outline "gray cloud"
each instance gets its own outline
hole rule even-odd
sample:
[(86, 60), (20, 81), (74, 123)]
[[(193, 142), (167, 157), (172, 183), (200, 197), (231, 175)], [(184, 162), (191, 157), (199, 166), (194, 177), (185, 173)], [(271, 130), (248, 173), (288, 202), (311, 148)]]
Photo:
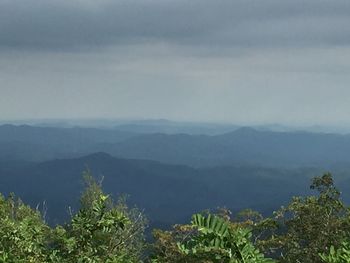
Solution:
[(31, 118), (166, 118), (182, 120), (204, 120), (246, 123), (271, 122), (311, 124), (349, 122), (350, 83), (350, 0), (148, 0), (0, 0), (0, 119)]
[(1, 0), (0, 5), (0, 46), (17, 49), (73, 49), (141, 43), (169, 43), (175, 45), (183, 45), (193, 47), (198, 46), (206, 48), (256, 47), (349, 45), (350, 41), (350, 3), (346, 0), (310, 0), (306, 1), (298, 0), (214, 0), (115, 0), (87, 1), (71, 0)]

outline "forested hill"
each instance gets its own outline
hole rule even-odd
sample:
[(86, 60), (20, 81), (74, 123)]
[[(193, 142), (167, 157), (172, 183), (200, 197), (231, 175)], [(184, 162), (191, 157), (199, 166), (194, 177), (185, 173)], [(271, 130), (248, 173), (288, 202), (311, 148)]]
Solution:
[(0, 160), (45, 161), (52, 159), (79, 157), (97, 152), (106, 152), (114, 156), (123, 158), (142, 159), (154, 160), (172, 164), (181, 164), (198, 167), (245, 165), (272, 167), (290, 167), (311, 166), (329, 169), (335, 166), (350, 167), (350, 135), (344, 135), (302, 132), (282, 132), (260, 131), (249, 128), (241, 128), (229, 133), (217, 135), (164, 134), (160, 133), (148, 134), (140, 134), (133, 131), (120, 131), (112, 129), (107, 130), (84, 128), (49, 128), (26, 126), (2, 125), (0, 129)]
[[(171, 225), (186, 223), (192, 214), (203, 211), (222, 212), (232, 211), (232, 219), (238, 215), (238, 211), (248, 208), (258, 211), (267, 216), (285, 204), (289, 209), (280, 208), (286, 220), (276, 232), (284, 240), (283, 231), (289, 231), (289, 222), (302, 222), (302, 232), (291, 226), (290, 231), (304, 234), (304, 222), (309, 222), (311, 234), (306, 234), (312, 241), (327, 223), (328, 233), (349, 228), (342, 225), (343, 219), (348, 220), (344, 204), (350, 204), (349, 170), (350, 164), (350, 135), (318, 134), (299, 132), (282, 132), (260, 131), (245, 127), (229, 133), (219, 135), (155, 134), (142, 134), (125, 131), (76, 128), (47, 128), (5, 125), (0, 127), (0, 190), (7, 198), (0, 197), (5, 213), (2, 222), (4, 240), (12, 233), (8, 226), (22, 228), (15, 233), (34, 233), (33, 238), (38, 237), (24, 217), (23, 223), (13, 216), (13, 207), (41, 220), (35, 210), (41, 211), (46, 224), (69, 223), (54, 229), (59, 238), (63, 237), (70, 250), (71, 234), (78, 239), (82, 237), (80, 230), (90, 235), (92, 242), (99, 239), (89, 234), (91, 225), (85, 221), (92, 219), (102, 232), (106, 230), (105, 224), (109, 224), (111, 214), (116, 217), (128, 211), (117, 203), (118, 210), (106, 210), (110, 195), (117, 199), (126, 194), (129, 207), (137, 206), (143, 211), (139, 214), (149, 219), (149, 231), (155, 227), (169, 230)], [(109, 195), (98, 195), (85, 209), (79, 210), (79, 197), (83, 190), (82, 173), (89, 169), (96, 179), (103, 178), (103, 188)], [(178, 235), (178, 229), (171, 231), (155, 231), (156, 243), (168, 245), (178, 253), (178, 241), (172, 237)], [(341, 198), (333, 184), (333, 180), (330, 174), (314, 179), (313, 188), (319, 192), (319, 197), (291, 198), (295, 196), (305, 196), (312, 193), (308, 187), (313, 177), (328, 171), (334, 172), (336, 181), (342, 193)], [(303, 254), (297, 253), (299, 259), (311, 254), (310, 262), (315, 262), (314, 258), (319, 256), (317, 251), (325, 252), (323, 237), (316, 238), (322, 248), (315, 252)], [(297, 236), (299, 242), (294, 242), (294, 237), (281, 243), (289, 252), (289, 244), (305, 244), (304, 236)], [(276, 223), (272, 218), (263, 219), (259, 216), (260, 223), (274, 231)], [(33, 208), (24, 210), (22, 202), (16, 202), (10, 192), (14, 192)], [(142, 219), (140, 231), (142, 239), (145, 223)], [(336, 216), (328, 221), (329, 208)], [(43, 241), (45, 245), (52, 244), (49, 237)], [(291, 218), (288, 209), (297, 211)], [(274, 248), (275, 235), (271, 234), (271, 241)], [(137, 214), (129, 214), (137, 223)], [(100, 212), (107, 212), (107, 218), (102, 217)], [(189, 226), (177, 226), (184, 231)], [(176, 259), (182, 253), (169, 256)], [(329, 244), (333, 244), (336, 239), (330, 238)], [(227, 218), (225, 214), (219, 214), (220, 218)], [(248, 218), (248, 224), (256, 224)], [(12, 253), (12, 242), (8, 250)], [(77, 245), (77, 252), (83, 246)], [(246, 210), (247, 216), (252, 211)], [(323, 220), (320, 228), (319, 219)], [(163, 262), (176, 262), (167, 260)]]
[(96, 176), (105, 176), (104, 185), (107, 191), (116, 194), (126, 193), (130, 195), (129, 202), (143, 208), (151, 220), (158, 219), (157, 224), (170, 224), (176, 222), (180, 222), (196, 211), (226, 206), (235, 211), (248, 207), (270, 212), (292, 196), (304, 193), (309, 178), (328, 170), (344, 176), (339, 185), (345, 189), (350, 165), (350, 135), (321, 134), (301, 132), (283, 132), (259, 131), (249, 128), (242, 128), (229, 133), (217, 135), (161, 134), (141, 134), (134, 131), (120, 131), (112, 129), (70, 128), (62, 128), (4, 125), (0, 129), (0, 192), (15, 192), (27, 202), (34, 206), (46, 199), (48, 206), (48, 214), (53, 221), (68, 217), (67, 206), (78, 207), (76, 202), (81, 184), (81, 174), (88, 166)]
[(191, 165), (196, 167), (226, 165), (256, 165), (278, 167), (293, 167), (304, 166), (329, 167), (333, 165), (346, 164), (350, 164), (350, 135), (323, 134), (300, 132), (282, 132), (260, 131), (249, 128), (242, 128), (233, 132), (216, 136), (193, 136), (184, 134), (174, 135), (156, 134), (146, 135), (130, 138), (114, 145), (109, 145), (105, 150), (114, 155), (123, 156), (129, 158), (137, 158), (157, 160), (168, 163), (177, 163)]
[(308, 175), (312, 176), (319, 173), (315, 171), (271, 169), (255, 167), (222, 167), (197, 169), (185, 166), (175, 165), (167, 165), (152, 161), (118, 159), (104, 153), (98, 153), (80, 158), (56, 160), (35, 164), (26, 164), (21, 167), (17, 162), (13, 168), (8, 164), (0, 168), (0, 192), (4, 193), (15, 192), (34, 207), (45, 200), (48, 208), (48, 216), (51, 222), (60, 221), (68, 217), (68, 206), (77, 207), (77, 202), (82, 186), (82, 172), (88, 167), (96, 177), (104, 176), (103, 185), (106, 191), (115, 195), (126, 194), (130, 196), (128, 202), (144, 209), (152, 224), (169, 226), (171, 223), (182, 222), (188, 218), (192, 213), (206, 209), (214, 209), (225, 206), (235, 211), (248, 207), (257, 209), (262, 212), (270, 212), (294, 195), (305, 193), (305, 186), (309, 181)]
[(57, 158), (67, 158), (81, 156), (87, 153), (91, 153), (96, 152), (96, 145), (100, 143), (114, 143), (119, 142), (136, 135), (136, 133), (119, 131), (115, 130), (88, 128), (78, 128), (36, 127), (37, 126), (22, 125), (18, 126), (14, 125), (0, 125), (0, 160), (14, 160), (37, 161), (51, 160)]

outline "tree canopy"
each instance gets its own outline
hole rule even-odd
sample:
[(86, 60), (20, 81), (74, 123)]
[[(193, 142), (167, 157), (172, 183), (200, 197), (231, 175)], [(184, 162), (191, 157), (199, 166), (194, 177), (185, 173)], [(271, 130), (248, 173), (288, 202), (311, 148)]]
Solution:
[(257, 212), (247, 209), (231, 217), (230, 211), (222, 208), (215, 213), (205, 212), (194, 214), (189, 224), (176, 225), (170, 230), (153, 229), (153, 243), (147, 243), (145, 236), (147, 221), (143, 213), (138, 208), (129, 208), (123, 198), (114, 201), (110, 195), (104, 193), (100, 183), (93, 179), (89, 172), (84, 172), (85, 190), (81, 193), (80, 210), (71, 215), (70, 221), (65, 224), (52, 227), (46, 223), (43, 214), (25, 204), (13, 194), (6, 197), (0, 195), (0, 262), (13, 263), (57, 263), (61, 262), (76, 263), (123, 263), (144, 262), (157, 263), (176, 262), (237, 263), (341, 263), (350, 262), (350, 219), (349, 208), (342, 202), (339, 190), (335, 187), (332, 175), (328, 173), (320, 177), (313, 178), (310, 188), (316, 191), (316, 195), (303, 197), (294, 197), (287, 206), (282, 207), (270, 217), (265, 218)]

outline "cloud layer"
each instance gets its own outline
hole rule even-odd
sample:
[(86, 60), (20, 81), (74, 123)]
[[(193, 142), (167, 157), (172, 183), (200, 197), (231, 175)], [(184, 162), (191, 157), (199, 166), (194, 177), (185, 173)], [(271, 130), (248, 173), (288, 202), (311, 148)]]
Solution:
[(348, 84), (350, 80), (350, 5), (348, 0), (190, 0), (1, 0), (0, 8), (0, 119), (23, 118), (99, 117), (110, 118), (168, 118), (182, 120), (202, 120), (253, 123), (273, 122), (310, 124), (348, 122), (350, 99)]
[(306, 1), (298, 0), (214, 0), (114, 0), (88, 1), (70, 0), (1, 0), (0, 5), (0, 45), (4, 47), (28, 49), (62, 49), (161, 42), (175, 45), (198, 46), (211, 48), (238, 47), (264, 47), (348, 45), (350, 41), (350, 3), (346, 0), (310, 0)]

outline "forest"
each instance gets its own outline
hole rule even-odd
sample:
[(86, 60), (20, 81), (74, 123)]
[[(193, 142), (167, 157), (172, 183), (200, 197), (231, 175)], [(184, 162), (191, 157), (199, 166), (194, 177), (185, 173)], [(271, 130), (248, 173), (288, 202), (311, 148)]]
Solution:
[(350, 0), (342, 0), (78, 0), (0, 0), (0, 263), (350, 263), (350, 37)]
[(77, 212), (71, 211), (70, 218), (66, 223), (52, 226), (46, 222), (46, 211), (40, 207), (32, 208), (24, 203), (14, 194), (0, 197), (0, 262), (15, 263), (52, 263), (57, 262), (80, 263), (117, 263), (148, 262), (152, 263), (179, 262), (266, 263), (270, 262), (291, 263), (301, 262), (306, 263), (341, 263), (350, 262), (350, 211), (342, 200), (340, 191), (336, 187), (333, 176), (329, 173), (311, 179), (310, 189), (314, 191), (314, 195), (293, 197), (286, 206), (282, 206), (270, 216), (264, 217), (257, 212), (248, 208), (235, 214), (224, 207), (211, 211), (199, 211), (190, 218), (187, 224), (175, 224), (170, 230), (152, 229), (152, 237), (147, 237), (148, 220), (140, 208), (128, 207), (124, 197), (120, 197), (115, 200), (108, 194), (104, 193), (101, 181), (96, 180), (90, 172), (86, 171), (83, 175), (85, 188), (80, 197), (80, 208)]

